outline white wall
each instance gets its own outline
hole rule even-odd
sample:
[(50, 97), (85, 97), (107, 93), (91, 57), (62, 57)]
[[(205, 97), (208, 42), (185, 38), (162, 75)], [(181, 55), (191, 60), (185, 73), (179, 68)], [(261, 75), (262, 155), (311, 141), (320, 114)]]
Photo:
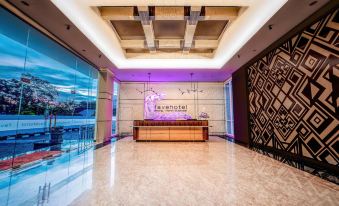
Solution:
[[(194, 94), (186, 94), (182, 95), (179, 88), (183, 90), (190, 89), (192, 83), (188, 82), (175, 82), (168, 83), (162, 82), (160, 83), (151, 83), (150, 86), (155, 91), (159, 93), (163, 93), (166, 95), (164, 100), (161, 100), (161, 104), (181, 104), (188, 105), (188, 112), (193, 118), (197, 118), (201, 112), (205, 112), (209, 114), (209, 125), (212, 126), (209, 130), (210, 134), (225, 134), (225, 112), (224, 89), (224, 83), (214, 83), (202, 82), (198, 83), (198, 89), (203, 91), (202, 93), (198, 93), (196, 98), (194, 98)], [(132, 130), (133, 120), (143, 120), (144, 102), (144, 95), (137, 91), (137, 89), (143, 92), (145, 83), (139, 83), (121, 82), (120, 87), (119, 101), (118, 126), (118, 134), (132, 134)]]

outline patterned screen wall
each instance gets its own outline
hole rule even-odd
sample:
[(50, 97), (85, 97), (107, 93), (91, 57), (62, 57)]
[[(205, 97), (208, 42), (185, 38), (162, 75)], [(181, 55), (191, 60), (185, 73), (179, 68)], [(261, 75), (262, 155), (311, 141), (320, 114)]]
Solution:
[(250, 138), (251, 144), (255, 150), (271, 155), (270, 151), (278, 151), (282, 157), (272, 156), (282, 161), (304, 170), (308, 171), (326, 178), (329, 174), (324, 170), (288, 160), (285, 155), (301, 157), (301, 159), (309, 159), (314, 160), (321, 165), (327, 165), (335, 170), (331, 177), (332, 181), (338, 182), (337, 172), (339, 160), (339, 106), (339, 39), (338, 35), (339, 25), (339, 14), (338, 9), (321, 19), (270, 52), (265, 56), (257, 61), (248, 68), (248, 79), (250, 122)]

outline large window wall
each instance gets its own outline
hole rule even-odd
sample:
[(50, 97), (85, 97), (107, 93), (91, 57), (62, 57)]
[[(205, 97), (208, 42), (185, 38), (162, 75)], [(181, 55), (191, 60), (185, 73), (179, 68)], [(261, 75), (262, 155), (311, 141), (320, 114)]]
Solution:
[(226, 134), (230, 136), (233, 136), (234, 134), (234, 125), (233, 106), (233, 100), (232, 83), (232, 79), (230, 79), (226, 81), (225, 86), (225, 103), (226, 119), (225, 117), (226, 123)]
[[(58, 197), (57, 193), (64, 194), (63, 203), (68, 204), (86, 189), (90, 187), (91, 167), (93, 159), (88, 149), (93, 143), (97, 88), (97, 71), (91, 66), (64, 48), (4, 9), (0, 7), (0, 201), (0, 205), (45, 205), (54, 198)], [(74, 188), (74, 184), (81, 189), (73, 193), (66, 188)]]
[(3, 160), (29, 153), (42, 149), (54, 142), (60, 143), (58, 150), (85, 147), (93, 140), (95, 119), (97, 87), (97, 70), (87, 63), (1, 7), (0, 10), (0, 160)]

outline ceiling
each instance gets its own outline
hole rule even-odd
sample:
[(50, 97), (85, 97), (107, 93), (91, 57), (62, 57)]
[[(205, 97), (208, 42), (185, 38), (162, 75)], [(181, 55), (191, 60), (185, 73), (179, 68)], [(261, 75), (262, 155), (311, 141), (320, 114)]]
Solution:
[[(230, 44), (220, 41), (222, 36), (226, 34), (240, 17), (244, 15), (255, 1), (246, 0), (227, 5), (238, 10), (237, 16), (233, 19), (208, 20), (202, 8), (215, 7), (215, 4), (208, 4), (216, 1), (193, 1), (197, 3), (202, 2), (206, 4), (192, 4), (193, 10), (200, 6), (199, 19), (196, 23), (192, 43), (187, 53), (184, 48), (186, 27), (191, 9), (186, 5), (171, 5), (170, 9), (166, 4), (160, 5), (167, 8), (162, 9), (171, 11), (166, 13), (177, 14), (181, 15), (170, 15), (170, 18), (165, 15), (158, 15), (158, 20), (154, 11), (148, 11), (151, 20), (154, 37), (155, 53), (151, 50), (143, 27), (142, 20), (138, 20), (139, 9), (155, 10), (155, 8), (140, 4), (132, 4), (137, 1), (128, 0), (124, 1), (124, 5), (113, 5), (128, 8), (133, 8), (132, 19), (126, 19), (126, 13), (122, 13), (123, 20), (115, 19), (111, 20), (103, 15), (103, 8), (112, 8), (111, 1), (84, 0), (52, 1), (62, 3), (69, 2), (80, 8), (90, 4), (96, 20), (104, 23), (104, 30), (93, 32), (93, 35), (105, 33), (110, 35), (101, 37), (109, 41), (116, 41), (116, 50), (109, 50), (91, 39), (91, 35), (83, 31), (84, 27), (91, 25), (96, 22), (87, 22), (82, 19), (82, 26), (71, 18), (62, 12), (50, 1), (25, 0), (23, 4), (21, 0), (7, 0), (13, 5), (61, 40), (76, 52), (98, 67), (103, 67), (111, 69), (120, 81), (147, 81), (147, 73), (151, 72), (153, 81), (190, 81), (190, 73), (194, 72), (194, 81), (225, 81), (233, 72), (259, 53), (329, 1), (327, 0), (320, 0), (311, 6), (311, 0), (289, 0), (282, 6), (260, 26), (255, 28), (256, 32), (249, 37), (242, 45), (238, 42), (238, 48), (230, 54), (228, 60), (222, 62), (220, 68), (215, 66), (212, 61), (216, 59), (217, 52), (221, 47), (230, 48)], [(137, 60), (137, 67), (127, 68), (123, 67), (119, 68), (115, 58), (112, 59), (111, 53), (120, 55), (120, 51), (123, 55), (124, 61)], [(202, 48), (195, 48), (196, 40), (211, 41), (218, 41), (214, 48), (207, 51)], [(124, 46), (125, 41), (143, 41), (143, 48), (140, 43), (139, 48)], [(179, 53), (186, 55), (183, 59), (171, 58), (164, 62), (161, 56), (176, 55)], [(159, 45), (179, 45), (176, 39), (180, 39), (180, 48), (159, 48)], [(161, 62), (163, 66), (156, 67), (142, 62)], [(196, 67), (194, 62), (201, 63), (208, 59), (211, 64), (204, 63)], [(188, 66), (184, 62), (180, 68), (175, 65), (186, 61), (194, 66)], [(249, 21), (249, 25), (254, 24), (257, 19), (244, 19)], [(228, 34), (238, 38), (242, 33), (233, 33)], [(200, 58), (189, 58), (188, 55), (196, 55)], [(162, 43), (157, 40), (175, 40)], [(161, 55), (152, 59), (148, 56)], [(244, 12), (239, 12), (242, 8), (246, 8)], [(210, 52), (212, 56), (203, 55)], [(75, 4), (82, 1), (83, 5)], [(183, 17), (179, 11), (184, 11)], [(272, 29), (267, 28), (270, 24)], [(240, 28), (244, 29), (242, 23)], [(169, 1), (163, 1), (168, 4)]]
[[(198, 0), (176, 0), (173, 6), (173, 1), (165, 0), (160, 1), (148, 0), (70, 0), (51, 0), (65, 16), (72, 21), (87, 38), (106, 56), (119, 69), (142, 69), (146, 68), (159, 69), (219, 69), (262, 27), (268, 19), (272, 16), (285, 4), (287, 0), (212, 0), (206, 1)], [(128, 46), (142, 46), (143, 44), (134, 40), (135, 45), (132, 44), (131, 41), (125, 40), (126, 44), (120, 41), (118, 33), (113, 31), (112, 26), (112, 20), (131, 20), (131, 19), (141, 23), (145, 38), (146, 46), (150, 52), (139, 51), (138, 55), (135, 50), (132, 55), (129, 49), (127, 54), (123, 47)], [(231, 23), (223, 33), (222, 33), (216, 43), (205, 43), (201, 40), (193, 39), (198, 22), (208, 20), (223, 20)], [(183, 42), (181, 47), (181, 41), (173, 39), (156, 39), (153, 21), (160, 25), (165, 24), (161, 21), (167, 20), (167, 24), (176, 25), (175, 21), (180, 21), (180, 19), (186, 23), (184, 31), (171, 29), (171, 31), (178, 34), (184, 33)], [(197, 50), (190, 52), (193, 42), (205, 49), (205, 51)], [(165, 48), (167, 51), (163, 52), (165, 46), (175, 47), (176, 51), (168, 52), (169, 48)], [(214, 47), (215, 51), (211, 52), (206, 46), (218, 45)], [(174, 36), (165, 32), (170, 29), (166, 29), (161, 31), (168, 37)], [(212, 32), (211, 28), (207, 28)], [(202, 39), (206, 41), (209, 39)]]
[(227, 28), (245, 8), (237, 7), (212, 7), (170, 6), (150, 6), (146, 7), (128, 6), (104, 6), (97, 8), (103, 20), (107, 21), (115, 33), (119, 40), (120, 46), (123, 51), (126, 58), (172, 59), (179, 58), (213, 58), (215, 52), (224, 33)]

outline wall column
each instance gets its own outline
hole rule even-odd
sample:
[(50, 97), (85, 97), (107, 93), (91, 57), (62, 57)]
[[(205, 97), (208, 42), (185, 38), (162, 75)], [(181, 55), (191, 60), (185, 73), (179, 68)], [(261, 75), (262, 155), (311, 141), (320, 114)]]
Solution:
[(250, 144), (249, 127), (249, 114), (248, 105), (249, 103), (247, 89), (247, 70), (244, 68), (240, 68), (240, 69), (233, 73), (232, 76), (233, 99), (233, 103), (234, 125), (234, 140), (245, 144), (248, 145)]
[(112, 115), (113, 107), (112, 102), (113, 92), (114, 78), (114, 74), (108, 69), (100, 69), (99, 73), (98, 82), (98, 94), (96, 106), (96, 121), (95, 134), (96, 144), (103, 143), (110, 140), (112, 135)]

